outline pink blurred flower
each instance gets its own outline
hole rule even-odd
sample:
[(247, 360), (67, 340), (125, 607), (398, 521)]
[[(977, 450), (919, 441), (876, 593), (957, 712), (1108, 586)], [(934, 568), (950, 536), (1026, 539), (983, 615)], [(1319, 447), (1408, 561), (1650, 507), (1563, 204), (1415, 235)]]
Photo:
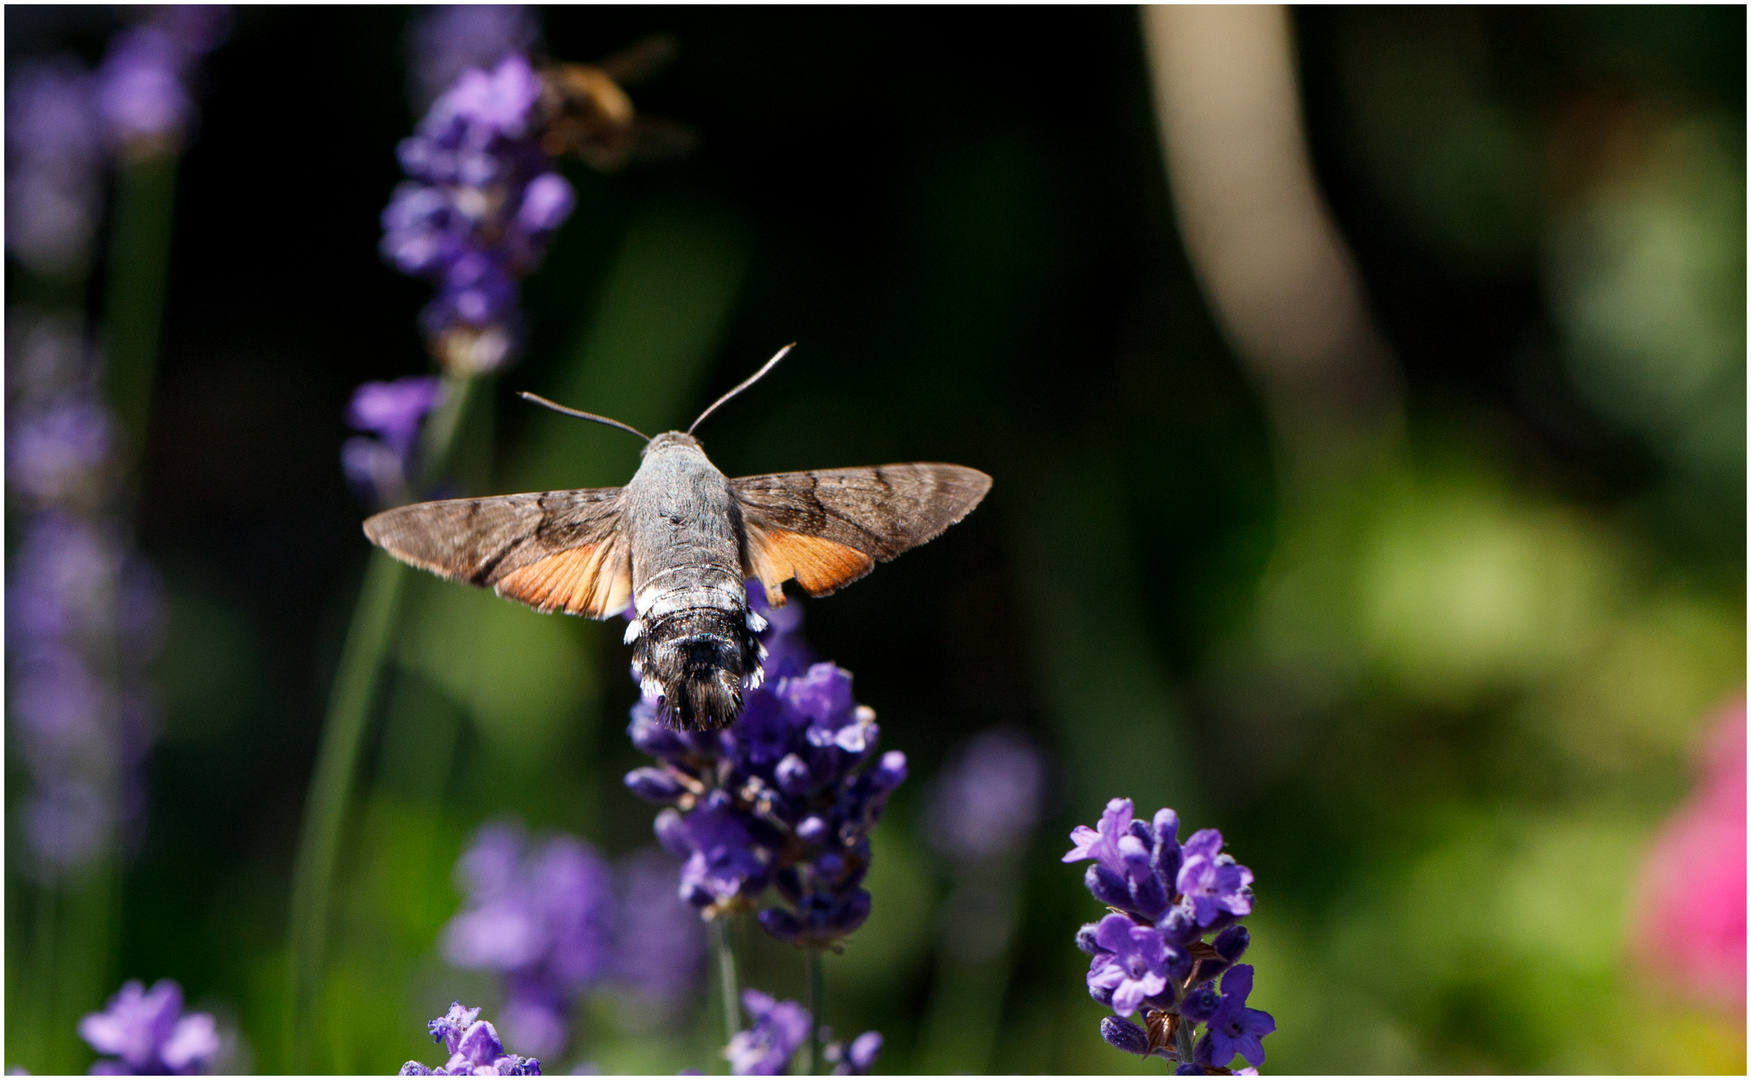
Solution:
[(1701, 749), (1699, 783), (1687, 803), (1662, 827), (1642, 868), (1633, 945), (1642, 964), (1692, 998), (1742, 1009), (1746, 1000), (1747, 855), (1746, 706), (1743, 697), (1721, 711)]

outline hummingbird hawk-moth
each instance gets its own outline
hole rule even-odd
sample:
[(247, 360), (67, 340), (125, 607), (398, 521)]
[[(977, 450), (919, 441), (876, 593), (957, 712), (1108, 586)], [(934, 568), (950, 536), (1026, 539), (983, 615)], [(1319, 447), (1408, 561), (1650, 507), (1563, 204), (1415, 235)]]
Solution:
[(451, 580), (465, 581), (541, 611), (606, 619), (635, 607), (626, 635), (643, 692), (659, 699), (659, 715), (673, 728), (711, 731), (731, 724), (742, 710), (742, 686), (759, 687), (765, 650), (756, 637), (766, 622), (747, 605), (745, 581), (758, 579), (771, 606), (784, 605), (783, 582), (794, 579), (810, 597), (824, 596), (868, 573), (875, 565), (934, 538), (969, 513), (988, 492), (992, 478), (977, 470), (950, 464), (920, 463), (729, 478), (713, 465), (692, 433), (711, 412), (758, 380), (789, 352), (789, 346), (711, 406), (687, 430), (650, 437), (616, 421), (522, 395), (558, 411), (620, 428), (646, 439), (639, 468), (626, 487), (567, 490), (413, 504), (379, 513), (363, 523), (367, 537), (399, 560)]

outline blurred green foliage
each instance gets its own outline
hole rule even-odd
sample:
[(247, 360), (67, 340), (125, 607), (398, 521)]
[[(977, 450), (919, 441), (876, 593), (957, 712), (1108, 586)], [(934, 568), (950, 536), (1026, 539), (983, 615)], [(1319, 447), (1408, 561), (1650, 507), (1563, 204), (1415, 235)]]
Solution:
[[(988, 504), (947, 536), (831, 600), (806, 605), (810, 642), (847, 668), (914, 770), (875, 837), (874, 915), (828, 967), (828, 1022), (843, 1034), (879, 1027), (891, 1071), (955, 1061), (997, 1072), (1154, 1072), (1103, 1045), (1071, 936), (1098, 909), (1058, 857), (1065, 832), (1119, 793), (1220, 829), (1257, 876), (1254, 1004), (1276, 1014), (1269, 1072), (1744, 1071), (1744, 1019), (1650, 996), (1624, 945), (1633, 874), (1654, 827), (1683, 797), (1698, 726), (1745, 678), (1744, 10), (1740, 9), (1309, 9), (1296, 18), (1313, 159), (1408, 385), (1408, 436), (1372, 464), (1292, 495), (1279, 491), (1274, 432), (1203, 304), (1174, 232), (1132, 10), (562, 9), (543, 13), (551, 53), (589, 60), (655, 30), (676, 35), (682, 58), (635, 99), (699, 132), (697, 156), (607, 177), (575, 172), (581, 206), (527, 290), (532, 348), (466, 421), (456, 482), (470, 493), (623, 483), (637, 443), (515, 402), (522, 387), (650, 429), (681, 424), (788, 340), (802, 345), (777, 373), (700, 432), (730, 475), (908, 459), (964, 461), (997, 478)], [(241, 1028), (245, 1067), (282, 1069), (286, 893), (317, 726), (366, 551), (338, 466), (342, 406), (355, 383), (424, 369), (413, 318), (425, 292), (376, 261), (376, 215), (396, 177), (392, 145), (414, 122), (401, 101), (403, 9), (247, 9), (215, 60), (200, 138), (181, 168), (164, 355), (149, 432), (139, 531), (171, 594), (146, 842), (126, 873), (110, 979), (172, 977)], [(618, 627), (543, 616), (422, 577), (412, 582), (348, 830), (320, 1022), (307, 1039), (320, 1069), (381, 1074), (433, 1053), (423, 1025), (453, 999), (496, 1005), (492, 981), (445, 966), (434, 943), (457, 904), (450, 869), (469, 830), (497, 815), (579, 833), (614, 855), (649, 842), (650, 809), (622, 791), (630, 685)], [(921, 795), (951, 745), (998, 722), (1027, 730), (1053, 753), (1054, 796), (1027, 865), (1016, 944), (993, 974), (981, 1037), (925, 1060), (944, 1001), (936, 921), (950, 877), (922, 839)], [(645, 1017), (602, 997), (580, 1005), (571, 1060), (653, 1074), (718, 1064), (704, 986), (688, 1015)], [(7, 1064), (81, 1070), (90, 1058), (28, 1030), (30, 992), (10, 960), (30, 929), (23, 888), (9, 888)], [(9, 7), (7, 50), (97, 46), (101, 24)], [(792, 950), (749, 933), (743, 983), (795, 997), (802, 969)]]

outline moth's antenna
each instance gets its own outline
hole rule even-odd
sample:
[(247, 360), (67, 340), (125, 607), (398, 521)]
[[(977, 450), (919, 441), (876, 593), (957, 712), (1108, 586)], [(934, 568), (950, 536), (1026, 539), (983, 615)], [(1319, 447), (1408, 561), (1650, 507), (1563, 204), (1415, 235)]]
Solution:
[(766, 374), (796, 346), (794, 342), (783, 347), (755, 373), (725, 394), (700, 414), (687, 431), (690, 436), (694, 429), (713, 412), (728, 401), (751, 386)]
[(636, 429), (624, 423), (602, 416), (564, 406), (527, 391), (522, 391), (518, 395), (526, 400), (536, 403), (561, 414), (592, 421), (620, 429), (635, 435), (648, 443), (652, 439)]

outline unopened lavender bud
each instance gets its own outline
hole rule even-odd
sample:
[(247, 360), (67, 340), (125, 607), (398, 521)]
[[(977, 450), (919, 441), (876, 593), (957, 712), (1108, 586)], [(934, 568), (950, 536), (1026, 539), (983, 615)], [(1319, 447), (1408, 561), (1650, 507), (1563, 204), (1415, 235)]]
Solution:
[(780, 908), (768, 908), (760, 911), (756, 917), (764, 929), (775, 937), (787, 941), (795, 941), (801, 933), (801, 925), (794, 915)]
[(775, 768), (775, 777), (778, 787), (787, 794), (798, 795), (806, 793), (809, 789), (812, 779), (811, 773), (806, 763), (797, 755), (793, 753), (786, 755)]
[(1125, 882), (1116, 873), (1097, 863), (1090, 866), (1085, 873), (1085, 885), (1094, 896), (1103, 903), (1114, 907), (1127, 908), (1131, 906), (1131, 898)]
[(680, 812), (672, 808), (668, 808), (658, 814), (653, 823), (653, 831), (660, 844), (676, 857), (685, 859), (691, 855), (692, 849), (683, 817)]
[(1179, 1011), (1182, 1018), (1195, 1023), (1207, 1022), (1215, 1013), (1220, 1004), (1220, 996), (1216, 990), (1207, 984), (1189, 992), (1180, 1004)]
[(871, 774), (872, 785), (879, 792), (891, 791), (905, 780), (907, 773), (907, 757), (902, 751), (889, 751), (883, 754), (876, 767)]
[(1132, 907), (1140, 914), (1152, 921), (1166, 913), (1170, 905), (1168, 896), (1161, 880), (1152, 873), (1131, 880), (1131, 890), (1133, 897)]
[(667, 770), (654, 767), (642, 767), (628, 772), (624, 779), (625, 786), (635, 795), (650, 802), (659, 803), (669, 803), (678, 798), (684, 789)]
[(1091, 957), (1101, 950), (1095, 939), (1095, 933), (1099, 924), (1092, 922), (1081, 926), (1076, 935), (1076, 944), (1078, 949)]
[(1250, 933), (1245, 926), (1235, 925), (1219, 933), (1212, 944), (1218, 955), (1227, 962), (1233, 963), (1239, 960), (1250, 944)]
[(1099, 1029), (1104, 1040), (1117, 1049), (1142, 1057), (1147, 1056), (1149, 1049), (1147, 1034), (1136, 1024), (1117, 1016), (1110, 1016), (1102, 1019)]
[(812, 815), (799, 822), (794, 831), (797, 837), (807, 843), (820, 843), (828, 837), (830, 832), (829, 827), (825, 821), (818, 816)]

